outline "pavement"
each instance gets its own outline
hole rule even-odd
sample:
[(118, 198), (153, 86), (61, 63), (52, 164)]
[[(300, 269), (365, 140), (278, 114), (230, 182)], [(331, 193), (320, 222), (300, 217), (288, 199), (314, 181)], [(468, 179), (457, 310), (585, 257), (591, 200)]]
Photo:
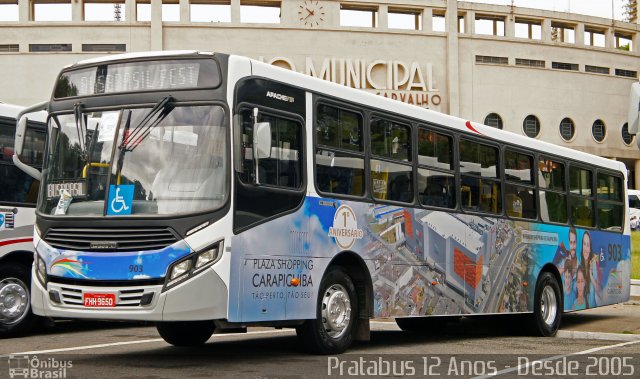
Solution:
[(606, 339), (615, 340), (640, 340), (640, 297), (632, 297), (628, 302), (624, 303), (590, 309), (576, 312), (564, 313), (561, 326), (558, 336), (568, 338)]

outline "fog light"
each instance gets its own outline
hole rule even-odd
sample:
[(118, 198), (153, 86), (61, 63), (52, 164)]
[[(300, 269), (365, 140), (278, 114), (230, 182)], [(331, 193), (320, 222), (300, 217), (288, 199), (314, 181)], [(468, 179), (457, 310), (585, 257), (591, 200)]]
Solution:
[(142, 306), (150, 305), (153, 299), (154, 293), (146, 293), (141, 297), (140, 304)]
[(218, 251), (217, 247), (216, 247), (202, 253), (198, 255), (198, 256), (195, 267), (198, 268), (202, 267), (207, 264), (216, 260), (218, 255)]
[(60, 296), (59, 292), (52, 290), (50, 290), (49, 293), (49, 297), (51, 301), (60, 304), (61, 302)]
[(192, 260), (188, 259), (174, 266), (171, 272), (170, 276), (170, 280), (173, 280), (183, 275), (189, 271), (191, 269), (192, 265)]

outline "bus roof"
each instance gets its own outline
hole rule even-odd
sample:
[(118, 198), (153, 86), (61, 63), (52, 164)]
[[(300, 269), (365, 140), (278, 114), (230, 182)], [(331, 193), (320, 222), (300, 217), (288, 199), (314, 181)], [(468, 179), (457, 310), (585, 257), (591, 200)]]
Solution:
[(427, 122), (452, 128), (462, 132), (484, 136), (499, 142), (509, 141), (515, 146), (526, 150), (531, 149), (543, 153), (570, 158), (574, 160), (596, 165), (623, 173), (626, 178), (627, 170), (623, 163), (594, 155), (514, 133), (416, 106), (408, 104), (371, 93), (341, 85), (264, 63), (253, 59), (245, 58), (250, 60), (252, 67), (252, 74), (271, 78), (318, 93), (339, 97), (351, 102), (362, 104)]
[[(0, 117), (7, 117), (15, 119), (18, 113), (26, 107), (10, 104), (0, 102)], [(31, 120), (44, 123), (47, 117), (47, 113), (43, 111), (34, 113), (28, 115), (28, 118)]]

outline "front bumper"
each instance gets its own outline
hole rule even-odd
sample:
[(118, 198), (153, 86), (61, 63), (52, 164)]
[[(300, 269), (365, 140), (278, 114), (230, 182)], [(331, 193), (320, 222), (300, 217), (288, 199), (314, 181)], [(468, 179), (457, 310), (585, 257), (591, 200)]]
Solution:
[[(31, 300), (33, 312), (37, 315), (58, 318), (72, 318), (147, 321), (188, 321), (222, 319), (227, 318), (228, 302), (228, 291), (226, 286), (213, 268), (208, 268), (203, 272), (164, 292), (161, 285), (122, 287), (84, 286), (47, 282), (47, 289), (37, 280), (35, 268), (32, 273)], [(115, 294), (116, 300), (116, 307), (87, 307), (83, 305), (83, 293), (106, 293)], [(55, 302), (50, 299), (49, 291), (56, 291), (60, 296), (60, 302)], [(140, 297), (153, 295), (148, 305), (140, 305)]]

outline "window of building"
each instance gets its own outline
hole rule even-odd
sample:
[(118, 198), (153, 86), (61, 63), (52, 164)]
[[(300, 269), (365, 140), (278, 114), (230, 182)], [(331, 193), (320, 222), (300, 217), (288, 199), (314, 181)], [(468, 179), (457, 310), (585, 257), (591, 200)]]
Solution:
[(485, 117), (484, 124), (498, 129), (503, 129), (503, 122), (501, 116), (496, 113), (490, 113)]
[(180, 6), (178, 0), (163, 0), (162, 9), (162, 22), (180, 22)]
[(501, 36), (505, 36), (505, 22), (504, 17), (497, 16), (491, 15), (476, 15), (474, 23), (475, 34), (486, 35)]
[(378, 24), (378, 9), (377, 7), (348, 4), (340, 4), (340, 26), (376, 28)]
[(524, 66), (531, 67), (542, 68), (546, 67), (545, 62), (544, 60), (524, 59), (520, 58), (516, 58), (516, 62), (515, 60), (517, 66)]
[(418, 197), (422, 205), (446, 208), (456, 208), (456, 203), (455, 176), (453, 169), (453, 137), (433, 131), (421, 126), (418, 130)]
[(394, 29), (417, 30), (422, 30), (422, 11), (414, 9), (396, 8), (390, 7), (388, 10), (388, 28)]
[(606, 127), (603, 121), (599, 119), (595, 121), (594, 122), (592, 126), (592, 134), (594, 139), (598, 142), (603, 142), (606, 136)]
[(575, 43), (575, 26), (573, 25), (566, 24), (555, 22), (551, 22), (551, 36), (552, 40), (556, 42), (567, 43)]
[(203, 0), (191, 0), (190, 5), (190, 18), (191, 22), (205, 22), (209, 23), (226, 22), (231, 22), (231, 6), (229, 1)]
[(150, 0), (137, 0), (136, 5), (136, 17), (137, 21), (147, 22), (151, 21), (151, 7)]
[(446, 21), (445, 12), (443, 11), (438, 11), (434, 10), (432, 14), (432, 31), (437, 32), (445, 32), (446, 30)]
[(588, 27), (589, 28), (585, 28), (584, 37), (584, 41), (587, 46), (601, 47), (605, 47), (606, 44), (605, 31), (604, 29), (600, 29)]
[(565, 70), (574, 71), (578, 71), (579, 69), (579, 65), (574, 63), (556, 62), (552, 62), (552, 68), (555, 69)]
[(625, 123), (622, 127), (621, 132), (621, 136), (624, 143), (628, 146), (632, 144), (635, 137), (629, 133), (628, 127), (628, 123)]
[(629, 51), (633, 51), (633, 47), (632, 44), (633, 40), (633, 36), (631, 34), (620, 32), (615, 32), (614, 34), (614, 38), (615, 42), (614, 44), (616, 49), (624, 50)]
[(565, 142), (569, 142), (570, 141), (574, 138), (575, 134), (575, 125), (573, 121), (569, 118), (564, 118), (560, 123), (559, 129), (561, 137)]
[(539, 190), (540, 208), (540, 214), (543, 222), (567, 223), (567, 201), (565, 183), (565, 165), (560, 162), (541, 157), (538, 163)]
[(82, 44), (82, 51), (85, 52), (126, 52), (126, 44)]
[(508, 149), (506, 149), (504, 155), (505, 175), (506, 183), (505, 187), (506, 201), (505, 208), (508, 216), (520, 218), (533, 219), (537, 219), (537, 211), (535, 197), (536, 192), (534, 187), (535, 183), (533, 179), (533, 164), (534, 160), (533, 156)]
[(499, 160), (498, 149), (492, 146), (478, 143), (464, 139), (460, 139), (459, 146), (459, 154), (460, 160), (459, 167), (461, 175), (461, 202), (463, 209), (468, 210), (498, 214), (502, 212), (501, 186), (498, 173), (499, 168), (498, 163)]
[(536, 20), (522, 19), (516, 18), (515, 23), (515, 36), (518, 38), (524, 38), (536, 40), (540, 40), (542, 37), (542, 25), (540, 20)]
[(523, 130), (525, 134), (526, 135), (531, 138), (535, 138), (539, 135), (540, 131), (540, 124), (539, 120), (536, 116), (532, 115), (529, 115), (524, 119), (523, 124)]
[(316, 182), (320, 192), (356, 196), (363, 196), (365, 191), (364, 152), (362, 114), (328, 105), (320, 104), (317, 109), (318, 114), (315, 129), (315, 138), (316, 150), (315, 154), (316, 166)]
[(61, 3), (51, 3), (45, 0), (35, 0), (33, 3), (34, 21), (72, 21), (72, 15), (71, 2)]
[(598, 211), (597, 218), (599, 228), (609, 230), (621, 230), (623, 225), (624, 215), (623, 191), (622, 186), (623, 181), (621, 177), (614, 176), (602, 173), (598, 173), (597, 178), (597, 207)]
[(458, 15), (458, 24), (457, 22), (458, 33), (465, 33), (465, 19), (464, 15)]
[(29, 51), (32, 52), (68, 52), (72, 51), (72, 44), (29, 44)]
[(609, 75), (611, 70), (607, 67), (595, 66), (589, 65), (585, 65), (585, 72), (592, 73)]
[(632, 78), (637, 78), (637, 71), (621, 69), (615, 69), (615, 75), (618, 76)]
[(17, 44), (0, 44), (0, 52), (19, 52), (19, 45)]
[(241, 1), (240, 5), (240, 18), (242, 23), (264, 23), (279, 24), (281, 19), (281, 3), (278, 1)]
[(5, 3), (0, 3), (0, 22), (4, 22), (19, 21), (19, 10), (17, 0), (13, 3), (9, 4)]
[(114, 1), (106, 3), (104, 2), (98, 2), (95, 0), (84, 0), (84, 21), (126, 21), (125, 6), (124, 1), (118, 2), (119, 1)]
[(493, 64), (495, 64), (508, 65), (508, 57), (487, 56), (483, 55), (476, 55), (476, 63)]
[(594, 226), (594, 214), (592, 181), (593, 177), (593, 171), (574, 166), (571, 166), (569, 171), (571, 220), (574, 225), (592, 227)]

